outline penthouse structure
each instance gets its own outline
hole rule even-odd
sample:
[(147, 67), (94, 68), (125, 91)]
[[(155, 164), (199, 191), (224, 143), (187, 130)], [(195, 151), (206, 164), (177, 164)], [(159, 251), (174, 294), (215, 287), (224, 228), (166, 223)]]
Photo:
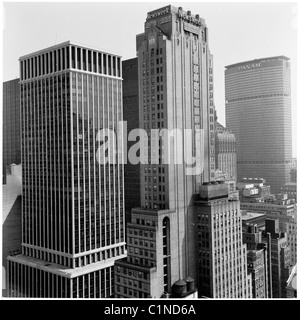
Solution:
[(112, 137), (107, 137), (107, 150), (100, 149), (104, 136), (101, 130), (117, 130), (118, 121), (122, 120), (122, 79), (121, 56), (85, 47), (69, 42), (64, 43), (24, 56), (20, 58), (20, 93), (21, 115), (22, 160), (22, 255), (8, 256), (8, 278), (7, 287), (8, 295), (12, 297), (69, 298), (101, 298), (114, 296), (114, 276), (113, 267), (115, 260), (125, 256), (123, 166), (121, 161), (122, 153), (121, 141), (111, 141)]

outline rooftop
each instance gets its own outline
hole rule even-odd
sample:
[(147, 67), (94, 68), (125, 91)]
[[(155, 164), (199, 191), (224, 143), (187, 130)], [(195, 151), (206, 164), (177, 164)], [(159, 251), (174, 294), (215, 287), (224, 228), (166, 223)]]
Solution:
[(84, 44), (82, 44), (72, 41), (68, 40), (70, 41), (66, 41), (59, 44), (56, 44), (52, 46), (36, 51), (26, 55), (21, 56), (19, 59), (20, 61), (28, 58), (42, 54), (60, 48), (73, 45), (77, 47), (79, 47), (96, 51), (112, 55), (119, 57), (121, 57), (121, 55), (117, 53), (115, 53), (111, 51), (104, 50), (100, 48), (99, 48)]
[(289, 61), (291, 59), (283, 55), (281, 56), (277, 56), (264, 58), (251, 60), (247, 61), (241, 62), (234, 64), (226, 66), (224, 67), (227, 69), (236, 67), (241, 66), (245, 64), (248, 64), (262, 62), (273, 60), (285, 60)]
[(242, 214), (242, 220), (247, 220), (245, 221), (255, 218), (257, 218), (262, 217), (267, 215), (264, 213), (263, 213), (247, 212), (246, 214)]
[(72, 268), (53, 263), (28, 256), (21, 254), (20, 255), (10, 256), (7, 258), (12, 261), (35, 268), (46, 271), (47, 272), (56, 274), (68, 278), (72, 278), (95, 271), (101, 269), (114, 265), (115, 260), (126, 258), (127, 254), (120, 255), (116, 257), (111, 258), (101, 261), (89, 264), (85, 266), (77, 268)]

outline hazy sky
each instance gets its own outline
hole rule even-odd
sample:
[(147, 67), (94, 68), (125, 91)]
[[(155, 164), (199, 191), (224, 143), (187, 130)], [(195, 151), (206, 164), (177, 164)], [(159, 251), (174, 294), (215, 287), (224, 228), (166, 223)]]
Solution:
[(184, 10), (191, 10), (192, 14), (198, 14), (205, 19), (209, 32), (209, 45), (211, 52), (214, 56), (214, 77), (215, 103), (220, 123), (225, 124), (224, 74), (225, 66), (235, 63), (253, 59), (281, 55), (285, 55), (291, 58), (292, 75), (293, 134), (294, 156), (296, 143), (296, 100), (297, 88), (296, 79), (297, 31), (297, 2), (200, 2), (152, 2), (147, 2), (6, 2), (2, 3), (4, 7), (3, 60), (3, 81), (11, 80), (18, 77), (18, 58), (23, 55), (69, 40), (85, 45), (102, 49), (120, 54), (124, 60), (136, 56), (136, 34), (143, 32), (144, 24), (147, 12), (169, 4), (176, 6), (182, 6)]

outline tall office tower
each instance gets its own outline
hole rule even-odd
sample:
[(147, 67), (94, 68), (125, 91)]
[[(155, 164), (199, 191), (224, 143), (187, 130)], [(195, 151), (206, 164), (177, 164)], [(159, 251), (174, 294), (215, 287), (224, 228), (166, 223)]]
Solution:
[(267, 243), (262, 242), (262, 231), (258, 230), (258, 226), (255, 224), (246, 224), (245, 229), (243, 232), (243, 243), (245, 243), (247, 247), (247, 267), (248, 273), (252, 274), (252, 298), (272, 298), (268, 291), (269, 285), (269, 275), (271, 272), (271, 266), (268, 260), (268, 248)]
[(200, 188), (199, 197), (195, 202), (198, 221), (198, 274), (199, 278), (198, 283), (198, 290), (199, 296), (214, 298), (251, 298), (251, 274), (247, 274), (247, 257), (246, 246), (242, 241), (242, 223), (240, 209), (238, 200), (230, 200), (228, 197), (228, 186), (223, 182), (204, 183)]
[[(189, 277), (196, 279), (196, 223), (193, 197), (202, 182), (214, 179), (214, 113), (213, 90), (213, 60), (208, 47), (208, 30), (204, 20), (197, 15), (192, 15), (190, 11), (185, 12), (182, 8), (176, 8), (170, 5), (147, 13), (144, 33), (137, 35), (137, 45), (139, 89), (140, 128), (146, 131), (144, 136), (149, 138), (148, 148), (142, 146), (141, 155), (144, 159), (140, 170), (141, 186), (141, 209), (147, 212), (148, 219), (161, 223), (165, 223), (165, 227), (157, 226), (158, 233), (164, 231), (173, 236), (170, 242), (170, 255), (165, 253), (162, 246), (157, 246), (156, 259), (153, 263), (156, 268), (156, 276), (151, 280), (158, 289), (156, 296), (160, 297), (165, 293), (169, 294), (174, 283)], [(199, 159), (200, 163), (192, 168), (191, 156)], [(133, 268), (138, 263), (133, 261), (129, 263)], [(129, 271), (129, 266), (123, 272)], [(162, 256), (163, 260), (157, 258)]]
[(215, 168), (225, 174), (226, 179), (231, 179), (236, 180), (237, 175), (236, 152), (236, 139), (233, 133), (232, 133), (223, 126), (220, 123), (216, 122), (215, 127)]
[[(123, 88), (123, 120), (127, 122), (127, 132), (130, 133), (131, 131), (139, 128), (139, 103), (138, 80), (138, 58), (133, 58), (122, 62)], [(124, 164), (124, 183), (125, 201), (125, 205), (126, 221), (130, 221), (130, 213), (132, 208), (140, 207), (140, 163), (132, 164), (128, 158), (127, 163)], [(127, 151), (137, 142), (133, 141), (127, 141)]]
[[(123, 167), (120, 160), (122, 153), (122, 143), (112, 135), (108, 134), (107, 140), (102, 130), (117, 131), (118, 120), (122, 120), (122, 82), (121, 57), (67, 42), (24, 56), (20, 58), (20, 92), (22, 128), (22, 183), (23, 187), (22, 218), (22, 254), (8, 257), (8, 295), (15, 297), (87, 297), (111, 297), (114, 293), (114, 279), (113, 270), (114, 260), (125, 257), (123, 179)], [(108, 150), (101, 150), (103, 140), (108, 146)], [(110, 158), (109, 163), (104, 160)]]
[(3, 83), (3, 179), (3, 184), (6, 184), (6, 171), (9, 165), (14, 164), (19, 165), (21, 162), (21, 145), (20, 122), (20, 104), (19, 83), (20, 79), (14, 79)]
[(291, 271), (290, 254), (290, 248), (287, 243), (287, 238), (285, 233), (280, 232), (279, 227), (279, 220), (275, 219), (266, 219), (266, 225), (265, 230), (263, 234), (263, 241), (269, 242), (270, 254), (271, 259), (272, 281), (272, 298), (285, 298), (286, 296), (285, 289), (287, 280)]
[(290, 170), (292, 163), (291, 105), (290, 63), (289, 58), (282, 56), (260, 59), (248, 61), (226, 66), (225, 77), (226, 121), (226, 127), (233, 132), (237, 139), (237, 168), (239, 180), (245, 177), (254, 177), (266, 179), (266, 183), (271, 186), (271, 192), (276, 193), (280, 192), (280, 187), (290, 181)]

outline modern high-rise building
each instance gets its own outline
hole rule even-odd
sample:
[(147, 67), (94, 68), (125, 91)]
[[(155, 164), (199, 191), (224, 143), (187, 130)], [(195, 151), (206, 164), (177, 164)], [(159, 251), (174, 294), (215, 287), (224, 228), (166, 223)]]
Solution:
[(122, 139), (116, 139), (114, 134), (105, 135), (104, 131), (117, 132), (118, 122), (123, 119), (122, 100), (122, 73), (120, 56), (85, 47), (69, 42), (64, 43), (24, 56), (20, 58), (20, 91), (22, 146), (22, 255), (8, 256), (8, 278), (7, 285), (8, 295), (12, 297), (92, 298), (109, 297), (114, 295), (114, 278), (113, 267), (115, 260), (125, 256), (123, 168), (122, 161)]
[(290, 80), (291, 72), (290, 59), (284, 56), (273, 57), (253, 60), (226, 66), (225, 77), (226, 121), (226, 126), (237, 138), (237, 167), (238, 181), (244, 177), (265, 178), (267, 184), (271, 186), (271, 193), (280, 193), (280, 187), (290, 181), (290, 170), (292, 163), (291, 101), (291, 85)]
[(21, 162), (21, 144), (20, 121), (20, 95), (19, 84), (20, 78), (8, 81), (3, 83), (3, 174), (3, 184), (6, 184), (6, 172), (10, 165), (13, 164), (19, 165)]
[(251, 275), (247, 271), (247, 257), (246, 246), (242, 241), (242, 225), (241, 214), (238, 200), (230, 200), (228, 197), (228, 187), (226, 183), (222, 182), (212, 182), (201, 185), (198, 198), (195, 202), (198, 221), (198, 246), (197, 250), (198, 262), (198, 292), (200, 297), (219, 298), (251, 298)]
[(216, 122), (215, 127), (215, 165), (216, 169), (225, 174), (226, 179), (236, 180), (237, 176), (236, 151), (236, 139), (233, 133), (232, 133), (223, 126), (220, 123)]
[[(123, 61), (122, 62), (123, 90), (123, 121), (127, 123), (127, 129), (128, 135), (131, 131), (139, 128), (139, 101), (138, 78), (138, 58), (135, 58)], [(134, 208), (140, 207), (140, 163), (131, 163), (127, 157), (127, 163), (124, 164), (124, 182), (125, 204), (125, 212), (127, 217), (126, 221), (130, 220), (131, 209)], [(133, 141), (127, 141), (127, 151), (137, 142)]]
[[(144, 265), (145, 268), (156, 268), (150, 287), (158, 288), (155, 293), (156, 298), (169, 294), (174, 283), (189, 278), (196, 279), (196, 218), (194, 212), (194, 196), (199, 190), (199, 185), (205, 181), (214, 180), (214, 111), (213, 88), (213, 59), (208, 46), (208, 29), (204, 20), (198, 14), (194, 15), (189, 11), (169, 5), (149, 12), (146, 19), (144, 33), (137, 35), (137, 45), (139, 92), (140, 128), (144, 130), (144, 137), (148, 137), (148, 146), (142, 147), (140, 151), (143, 160), (140, 171), (141, 187), (141, 217), (144, 209), (148, 220), (160, 224), (155, 226), (158, 239), (163, 238), (162, 232), (172, 235), (172, 241), (169, 241), (169, 251), (165, 251), (161, 245), (157, 246), (153, 266)], [(133, 259), (126, 267), (122, 266), (121, 281), (124, 287), (123, 279), (130, 270), (141, 264)], [(138, 242), (134, 250), (144, 250)], [(196, 165), (192, 162), (191, 155), (196, 159)], [(137, 228), (147, 228), (143, 226), (133, 226)]]

